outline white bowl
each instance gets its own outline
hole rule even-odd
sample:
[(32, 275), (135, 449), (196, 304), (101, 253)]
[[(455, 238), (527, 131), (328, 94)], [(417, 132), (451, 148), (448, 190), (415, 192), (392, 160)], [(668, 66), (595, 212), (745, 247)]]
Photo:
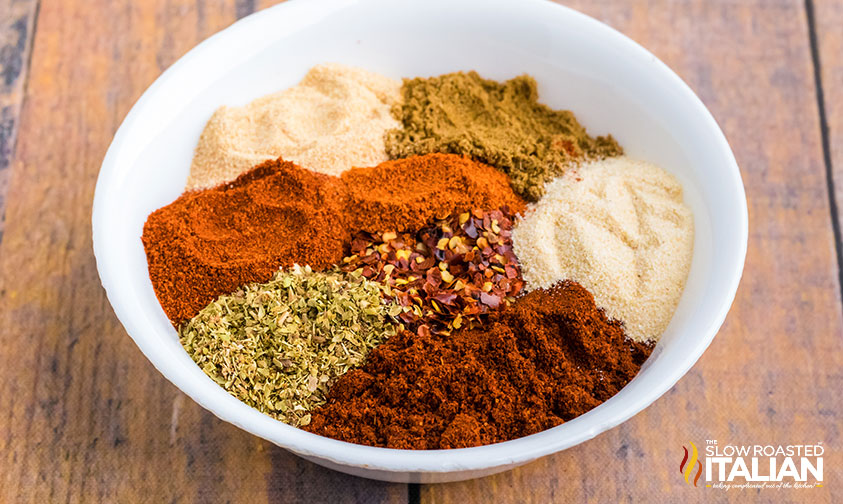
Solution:
[[(93, 211), (93, 243), (101, 280), (117, 316), (143, 353), (168, 380), (220, 418), (321, 465), (364, 477), (403, 482), (436, 482), (460, 480), (499, 472), (586, 441), (632, 417), (672, 387), (700, 357), (722, 324), (735, 295), (743, 267), (747, 241), (747, 206), (739, 170), (725, 138), (707, 109), (682, 80), (650, 53), (613, 29), (572, 10), (539, 0), (431, 0), (409, 3), (386, 0), (294, 0), (249, 16), (198, 45), (160, 76), (136, 103), (118, 130), (104, 160), (96, 189)], [(150, 212), (173, 201), (183, 191), (194, 147), (205, 123), (217, 106), (244, 104), (257, 97), (295, 84), (312, 65), (323, 62), (344, 62), (395, 77), (436, 75), (457, 70), (477, 70), (482, 76), (502, 80), (527, 72), (538, 80), (541, 101), (556, 108), (572, 109), (592, 134), (613, 134), (631, 157), (652, 161), (676, 175), (685, 187), (685, 197), (695, 216), (695, 252), (685, 292), (670, 326), (636, 378), (610, 400), (574, 420), (535, 435), (495, 445), (446, 451), (405, 451), (350, 444), (307, 433), (266, 416), (236, 400), (204, 374), (182, 348), (152, 289), (141, 239), (142, 227)]]

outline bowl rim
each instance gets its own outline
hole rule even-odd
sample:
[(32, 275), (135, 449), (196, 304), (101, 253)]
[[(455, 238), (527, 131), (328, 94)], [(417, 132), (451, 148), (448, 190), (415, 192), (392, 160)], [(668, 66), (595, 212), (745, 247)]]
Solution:
[(514, 440), (484, 446), (446, 450), (402, 450), (353, 444), (324, 437), (295, 428), (253, 409), (228, 395), (230, 399), (246, 409), (220, 403), (207, 386), (189, 383), (173, 364), (159, 358), (153, 342), (142, 336), (144, 328), (133, 320), (113, 273), (114, 266), (106, 253), (108, 242), (103, 239), (106, 217), (102, 210), (106, 187), (114, 173), (119, 158), (141, 112), (157, 90), (171, 80), (180, 69), (196, 61), (231, 39), (251, 30), (271, 17), (288, 16), (328, 9), (332, 12), (341, 7), (370, 0), (290, 0), (247, 16), (199, 43), (170, 66), (149, 86), (135, 103), (119, 127), (104, 158), (97, 181), (92, 212), (92, 241), (99, 275), (115, 313), (131, 338), (158, 371), (175, 386), (217, 417), (302, 456), (331, 461), (336, 464), (386, 472), (439, 473), (482, 470), (502, 466), (517, 465), (579, 444), (624, 422), (650, 405), (676, 384), (696, 362), (711, 342), (724, 321), (737, 292), (745, 261), (748, 237), (748, 212), (745, 192), (739, 168), (726, 138), (713, 116), (689, 86), (671, 69), (639, 44), (606, 24), (568, 7), (542, 0), (519, 0), (519, 7), (543, 10), (549, 15), (572, 17), (579, 23), (622, 46), (637, 57), (646, 59), (677, 89), (705, 122), (705, 128), (714, 131), (720, 153), (726, 161), (731, 179), (722, 181), (738, 191), (740, 212), (735, 218), (739, 238), (737, 259), (731, 271), (723, 272), (729, 277), (728, 287), (707, 327), (698, 331), (701, 335), (692, 350), (684, 354), (680, 365), (674, 366), (647, 398), (629, 405), (618, 414), (587, 429), (580, 429), (577, 435), (554, 439), (553, 431), (591, 419), (600, 407), (555, 428)]

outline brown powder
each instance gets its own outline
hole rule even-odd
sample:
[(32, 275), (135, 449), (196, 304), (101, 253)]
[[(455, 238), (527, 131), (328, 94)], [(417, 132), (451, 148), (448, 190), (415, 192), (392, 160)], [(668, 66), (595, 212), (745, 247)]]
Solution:
[(537, 433), (579, 416), (612, 397), (635, 376), (653, 347), (627, 339), (619, 322), (611, 321), (596, 307), (592, 296), (575, 282), (563, 282), (551, 288), (531, 291), (482, 328), (453, 333), (450, 337), (402, 332), (371, 351), (363, 367), (344, 374), (329, 391), (328, 403), (314, 411), (308, 431), (348, 442), (401, 449), (449, 449), (496, 443)]

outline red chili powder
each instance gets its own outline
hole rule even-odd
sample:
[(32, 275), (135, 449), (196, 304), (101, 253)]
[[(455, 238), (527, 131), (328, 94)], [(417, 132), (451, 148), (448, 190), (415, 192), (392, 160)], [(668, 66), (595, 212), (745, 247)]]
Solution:
[(540, 432), (583, 414), (613, 396), (635, 376), (653, 347), (627, 339), (619, 322), (609, 320), (595, 304), (592, 295), (579, 284), (564, 281), (547, 290), (535, 290), (522, 297), (482, 328), (456, 332), (447, 337), (405, 331), (372, 350), (363, 366), (344, 375), (330, 389), (327, 403), (314, 411), (308, 431), (352, 443), (403, 449), (446, 449), (484, 445), (509, 440)]
[(383, 163), (375, 167), (352, 169), (338, 178), (312, 172), (281, 160), (265, 162), (232, 182), (208, 190), (186, 193), (172, 203), (152, 213), (145, 224), (142, 238), (147, 256), (150, 277), (156, 294), (166, 314), (175, 325), (191, 318), (220, 295), (232, 292), (244, 284), (267, 281), (277, 269), (298, 263), (319, 270), (338, 263), (349, 251), (353, 234), (359, 231), (375, 232), (416, 230), (434, 217), (476, 208), (496, 208), (506, 205), (516, 213), (524, 209), (524, 201), (511, 190), (507, 176), (494, 168), (457, 155), (432, 154)]

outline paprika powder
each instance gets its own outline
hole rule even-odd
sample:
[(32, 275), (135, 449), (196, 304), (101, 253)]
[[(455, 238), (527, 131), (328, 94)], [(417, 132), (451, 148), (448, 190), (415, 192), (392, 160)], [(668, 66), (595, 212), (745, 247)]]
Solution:
[(228, 183), (206, 190), (186, 193), (172, 203), (152, 213), (146, 221), (142, 238), (154, 290), (167, 316), (176, 326), (192, 317), (220, 295), (229, 293), (248, 283), (268, 281), (277, 270), (294, 264), (307, 265), (318, 271), (339, 263), (349, 251), (354, 232), (415, 231), (434, 217), (479, 208), (496, 208), (507, 206), (514, 212), (523, 211), (525, 202), (510, 189), (508, 177), (494, 168), (457, 155), (431, 154), (382, 163), (376, 167), (352, 169), (337, 177), (316, 173), (280, 159), (266, 162)]

